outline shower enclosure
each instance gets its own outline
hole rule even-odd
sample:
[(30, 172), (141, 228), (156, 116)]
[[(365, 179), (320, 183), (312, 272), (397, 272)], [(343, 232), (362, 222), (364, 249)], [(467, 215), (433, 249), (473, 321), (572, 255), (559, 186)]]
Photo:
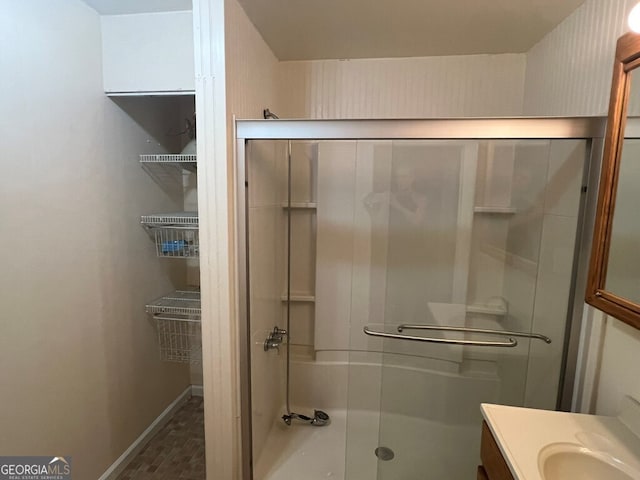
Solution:
[[(259, 480), (309, 479), (382, 480), (474, 479), (480, 451), (481, 402), (548, 408), (568, 408), (576, 338), (574, 319), (581, 314), (581, 245), (587, 187), (601, 148), (602, 120), (584, 119), (517, 119), (353, 121), (237, 121), (238, 236), (240, 243), (240, 287), (243, 393), (243, 454), (245, 478)], [(318, 420), (317, 409), (331, 418)]]

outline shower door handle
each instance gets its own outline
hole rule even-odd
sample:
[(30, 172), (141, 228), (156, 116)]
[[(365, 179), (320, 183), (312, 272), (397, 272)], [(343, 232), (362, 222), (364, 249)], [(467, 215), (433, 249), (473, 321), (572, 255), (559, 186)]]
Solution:
[(507, 336), (507, 341), (495, 341), (473, 340), (465, 340), (449, 339), (426, 337), (422, 337), (410, 335), (389, 333), (372, 330), (367, 325), (363, 329), (365, 334), (370, 336), (420, 342), (435, 343), (453, 345), (479, 346), (490, 347), (514, 347), (518, 345), (518, 342), (513, 338)]
[(402, 324), (397, 327), (397, 331), (401, 332), (404, 330), (423, 330), (444, 331), (448, 331), (472, 333), (479, 333), (497, 335), (501, 335), (511, 337), (519, 337), (539, 339), (550, 345), (552, 341), (550, 338), (542, 334), (522, 332), (475, 328), (446, 326), (422, 324)]

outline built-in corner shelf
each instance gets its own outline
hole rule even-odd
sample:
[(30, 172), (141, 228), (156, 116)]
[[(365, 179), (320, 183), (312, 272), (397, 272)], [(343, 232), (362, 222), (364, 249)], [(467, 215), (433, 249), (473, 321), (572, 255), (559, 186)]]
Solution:
[(283, 294), (282, 296), (281, 294), (281, 301), (285, 302), (289, 299), (292, 302), (306, 302), (311, 303), (315, 302), (315, 296), (313, 295), (309, 295), (291, 294), (288, 299), (287, 294)]
[(292, 202), (289, 206), (289, 202), (282, 202), (281, 205), (283, 209), (288, 210), (288, 209), (295, 210), (317, 210), (317, 202)]
[(506, 315), (507, 311), (505, 307), (501, 305), (490, 305), (476, 304), (466, 305), (466, 312), (473, 314), (479, 314), (499, 316), (501, 317)]
[(517, 213), (517, 209), (513, 207), (495, 206), (474, 206), (474, 213), (483, 214), (505, 214), (509, 215)]
[(152, 235), (155, 241), (157, 255), (161, 257), (178, 258), (199, 257), (199, 220), (197, 212), (179, 212), (174, 213), (146, 215), (141, 217), (141, 223)]

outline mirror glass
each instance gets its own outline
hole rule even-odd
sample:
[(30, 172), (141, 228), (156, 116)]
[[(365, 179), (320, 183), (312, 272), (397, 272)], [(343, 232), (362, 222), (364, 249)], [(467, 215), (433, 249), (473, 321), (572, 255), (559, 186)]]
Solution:
[[(625, 138), (621, 147), (619, 172), (611, 233), (610, 245), (607, 266), (605, 289), (618, 296), (636, 303), (640, 303), (640, 151), (640, 138)], [(631, 81), (628, 106), (628, 116), (637, 116), (640, 112), (640, 71), (628, 73)]]

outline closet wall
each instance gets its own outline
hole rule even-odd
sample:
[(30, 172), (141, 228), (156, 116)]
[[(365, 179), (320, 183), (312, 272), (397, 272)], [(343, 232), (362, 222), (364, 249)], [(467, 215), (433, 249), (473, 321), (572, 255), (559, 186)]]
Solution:
[(0, 121), (3, 137), (0, 215), (4, 249), (0, 249), (0, 303), (3, 307), (3, 333), (0, 339), (0, 380), (2, 384), (0, 420), (3, 430), (0, 447), (4, 455), (29, 455), (62, 452), (73, 457), (74, 478), (96, 479), (189, 384), (189, 366), (160, 362), (154, 328), (144, 313), (145, 302), (175, 288), (174, 283), (185, 276), (178, 264), (159, 261), (147, 233), (139, 226), (139, 216), (152, 210), (181, 210), (138, 165), (137, 154), (167, 151), (163, 134), (174, 126), (164, 122), (166, 103), (157, 106), (129, 101), (115, 103), (104, 96), (102, 82), (100, 17), (80, 0), (5, 2), (0, 20), (0, 43), (6, 46), (0, 59), (1, 78)]

